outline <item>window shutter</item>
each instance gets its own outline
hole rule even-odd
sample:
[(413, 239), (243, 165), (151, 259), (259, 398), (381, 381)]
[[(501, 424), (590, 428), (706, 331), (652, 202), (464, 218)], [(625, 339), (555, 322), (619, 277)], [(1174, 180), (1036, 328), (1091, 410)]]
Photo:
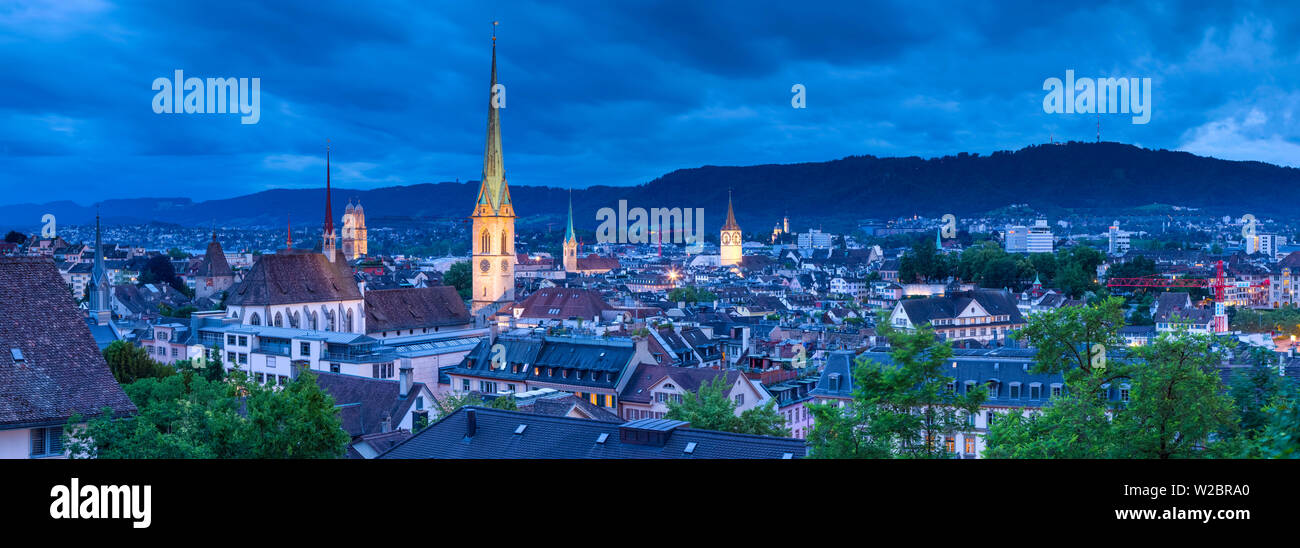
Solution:
[(33, 428), (31, 431), (31, 455), (43, 455), (46, 453), (45, 434), (45, 428)]
[(49, 439), (50, 453), (57, 454), (62, 454), (64, 450), (62, 437), (63, 433), (63, 427), (53, 427), (48, 429), (49, 435)]

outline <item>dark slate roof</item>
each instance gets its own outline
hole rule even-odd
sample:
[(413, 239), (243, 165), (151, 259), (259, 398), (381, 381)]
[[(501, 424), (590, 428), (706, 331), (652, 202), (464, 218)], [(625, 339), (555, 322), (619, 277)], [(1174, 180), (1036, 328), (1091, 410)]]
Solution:
[(432, 286), (434, 287), (372, 290), (366, 292), (365, 297), (366, 328), (368, 332), (391, 331), (406, 329), (466, 324), (471, 322), (470, 313), (454, 287), (448, 286)]
[[(531, 383), (549, 383), (578, 387), (614, 388), (628, 369), (636, 350), (632, 344), (594, 339), (580, 339), (560, 337), (527, 338), (522, 339), (499, 337), (494, 342), (485, 338), (455, 367), (447, 373), (508, 380), (527, 381)], [(500, 344), (504, 348), (505, 368), (493, 364), (491, 350), (493, 344)], [(572, 371), (567, 378), (562, 375), (564, 370)], [(593, 373), (599, 374), (599, 380), (592, 380)], [(528, 365), (517, 371), (516, 366)], [(574, 373), (582, 372), (581, 379)], [(549, 375), (553, 367), (554, 375)], [(542, 368), (539, 375), (537, 367)]]
[[(382, 423), (386, 417), (391, 419), (390, 428), (396, 428), (397, 424), (409, 410), (424, 387), (424, 383), (412, 383), (410, 394), (405, 398), (400, 398), (400, 382), (393, 380), (372, 378), (329, 372), (314, 372), (317, 377), (316, 381), (320, 388), (334, 398), (336, 407), (340, 407), (340, 416), (343, 428), (353, 437), (383, 432)], [(424, 407), (428, 408), (434, 403), (426, 400)]]
[(1164, 292), (1158, 298), (1156, 311), (1153, 317), (1155, 322), (1172, 322), (1176, 317), (1183, 322), (1190, 323), (1207, 323), (1213, 320), (1213, 311), (1206, 309), (1198, 308), (1193, 304), (1189, 305), (1191, 296), (1186, 292)]
[[(619, 424), (575, 418), (546, 416), (472, 406), (466, 406), (447, 416), (379, 457), (384, 459), (469, 458), (538, 458), (561, 459), (608, 458), (658, 459), (663, 458), (725, 459), (766, 458), (802, 458), (807, 454), (804, 440), (691, 429), (667, 423), (656, 429), (646, 428), (638, 431), (664, 437), (663, 445), (630, 443), (622, 441), (620, 433), (632, 423)], [(472, 412), (476, 427), (473, 436), (467, 436), (467, 424)]]
[(971, 291), (954, 292), (946, 296), (903, 300), (901, 303), (908, 317), (915, 326), (930, 323), (935, 319), (955, 318), (974, 300), (991, 315), (1009, 315), (1009, 321), (981, 325), (1017, 324), (1025, 322), (1018, 308), (1009, 294), (999, 290), (989, 289), (976, 289)]
[[(24, 257), (0, 257), (0, 429), (28, 425), (61, 424), (72, 414), (97, 415), (104, 406), (120, 414), (134, 413), (136, 409), (113, 377), (92, 335), (53, 262), (48, 258)], [(16, 362), (13, 349), (21, 351), (22, 361)]]
[(697, 392), (705, 381), (712, 382), (716, 378), (720, 376), (726, 380), (728, 387), (734, 385), (741, 373), (734, 370), (721, 371), (711, 368), (691, 368), (672, 366), (662, 366), (650, 364), (641, 364), (636, 369), (632, 378), (619, 396), (620, 400), (628, 402), (648, 403), (652, 402), (652, 395), (649, 391), (650, 387), (665, 377), (670, 377), (677, 386), (689, 392)]
[[(855, 355), (850, 351), (837, 351), (830, 352), (816, 387), (809, 393), (814, 396), (840, 398), (852, 398), (855, 384), (854, 374), (855, 364)], [(833, 376), (838, 376), (838, 389), (831, 390), (831, 380)]]
[(320, 302), (361, 299), (362, 295), (351, 274), (343, 272), (342, 267), (330, 262), (323, 254), (308, 252), (288, 252), (281, 250), (275, 254), (261, 256), (244, 279), (231, 290), (227, 305), (257, 305)]
[[(383, 433), (368, 434), (359, 437), (347, 448), (347, 458), (358, 459), (371, 458), (386, 451), (410, 438), (412, 434), (409, 430), (401, 429)], [(367, 446), (374, 453), (362, 454), (365, 449), (358, 446)]]

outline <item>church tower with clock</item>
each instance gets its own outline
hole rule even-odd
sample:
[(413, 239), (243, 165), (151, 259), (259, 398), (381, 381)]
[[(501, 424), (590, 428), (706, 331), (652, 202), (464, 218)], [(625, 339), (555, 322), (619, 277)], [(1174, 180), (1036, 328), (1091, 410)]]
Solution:
[(471, 313), (492, 313), (499, 303), (514, 301), (514, 262), (515, 217), (506, 180), (504, 175), (497, 94), (496, 38), (494, 33), (493, 40), (487, 135), (481, 184), (476, 204), (472, 216), (472, 296)]
[(720, 265), (725, 266), (737, 265), (741, 262), (742, 254), (742, 232), (735, 219), (732, 207), (730, 191), (729, 191), (727, 219), (720, 232)]

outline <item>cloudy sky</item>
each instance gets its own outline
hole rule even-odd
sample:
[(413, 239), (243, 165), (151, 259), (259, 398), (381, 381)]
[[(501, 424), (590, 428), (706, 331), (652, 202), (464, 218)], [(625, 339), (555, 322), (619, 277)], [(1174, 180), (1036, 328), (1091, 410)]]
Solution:
[[(507, 91), (502, 120), (507, 176), (512, 185), (632, 185), (684, 167), (821, 161), (859, 154), (926, 157), (1017, 148), (1049, 140), (1094, 140), (1097, 116), (1044, 113), (1044, 80), (1073, 69), (1078, 77), (1152, 78), (1152, 118), (1146, 125), (1132, 124), (1130, 114), (1101, 115), (1103, 139), (1220, 157), (1300, 166), (1300, 16), (1284, 3), (1227, 2), (1215, 9), (1161, 2), (1083, 2), (1067, 8), (1052, 2), (907, 2), (737, 1), (429, 0), (406, 2), (172, 2), (120, 4), (103, 0), (9, 1), (0, 4), (0, 204), (72, 200), (83, 204), (123, 196), (219, 198), (271, 188), (316, 187), (322, 185), (325, 141), (332, 141), (335, 184), (351, 189), (478, 178), (481, 170), (493, 20), (498, 20), (499, 76)], [(156, 114), (152, 82), (179, 69), (188, 77), (260, 78), (260, 121), (246, 126), (231, 114)], [(792, 85), (804, 85), (807, 109), (791, 108)]]

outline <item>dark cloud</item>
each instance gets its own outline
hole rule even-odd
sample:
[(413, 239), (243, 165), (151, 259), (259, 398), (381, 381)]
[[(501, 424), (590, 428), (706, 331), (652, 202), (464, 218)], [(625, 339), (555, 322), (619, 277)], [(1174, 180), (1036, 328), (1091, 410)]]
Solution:
[[(1097, 117), (1045, 114), (1042, 109), (1042, 81), (1073, 68), (1079, 76), (1152, 77), (1154, 108), (1150, 124), (1134, 125), (1124, 115), (1102, 115), (1103, 138), (1148, 146), (1293, 165), (1300, 163), (1300, 18), (1290, 9), (1250, 1), (1191, 7), (1168, 2), (998, 3), (721, 1), (389, 2), (375, 5), (323, 2), (123, 3), (71, 0), (57, 3), (9, 2), (0, 11), (0, 203), (73, 199), (85, 203), (118, 195), (211, 198), (275, 187), (319, 186), (326, 138), (334, 142), (337, 184), (357, 188), (476, 178), (481, 168), (491, 22), (499, 19), (500, 76), (509, 102), (502, 116), (508, 177), (513, 184), (553, 185), (638, 184), (680, 167), (821, 161), (856, 154), (931, 156), (1016, 148), (1053, 139), (1094, 139)], [(261, 121), (247, 126), (234, 115), (163, 115), (152, 113), (150, 83), (179, 69), (194, 77), (261, 77)], [(807, 87), (808, 109), (790, 109), (790, 87), (797, 83)]]

